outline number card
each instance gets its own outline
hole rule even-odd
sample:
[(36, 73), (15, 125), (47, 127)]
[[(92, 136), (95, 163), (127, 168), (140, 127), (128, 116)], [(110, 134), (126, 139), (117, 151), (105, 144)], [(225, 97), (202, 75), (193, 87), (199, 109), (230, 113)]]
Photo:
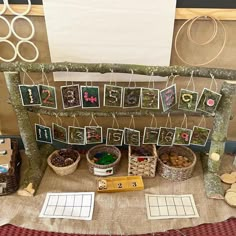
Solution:
[(78, 145), (85, 145), (85, 129), (80, 127), (70, 126), (68, 128), (68, 142), (69, 144)]
[(210, 131), (211, 130), (203, 127), (195, 126), (194, 125), (191, 139), (190, 144), (198, 146), (205, 146), (209, 137)]
[(60, 142), (67, 143), (67, 129), (55, 123), (52, 123), (53, 137), (53, 139)]
[(39, 93), (41, 98), (41, 103), (42, 101), (41, 107), (45, 107), (55, 109), (57, 109), (57, 105), (56, 92), (55, 87), (51, 86), (43, 85), (38, 85), (39, 89)]
[(213, 91), (206, 88), (204, 88), (200, 98), (197, 106), (197, 110), (205, 112), (211, 114), (213, 114), (215, 111), (222, 96), (222, 95), (216, 92), (213, 92)]
[(79, 107), (80, 105), (80, 94), (79, 85), (71, 85), (67, 86), (62, 86), (60, 87), (61, 91), (62, 100), (63, 108), (66, 109), (70, 108)]
[(123, 107), (126, 108), (130, 108), (139, 107), (140, 105), (141, 88), (131, 87), (126, 87), (124, 88), (123, 103)]
[(157, 144), (159, 133), (159, 128), (149, 127), (145, 127), (144, 130), (143, 140), (143, 144)]
[(81, 86), (82, 105), (82, 108), (99, 108), (100, 106), (99, 88), (98, 86)]
[(101, 143), (103, 142), (102, 127), (100, 126), (85, 126), (86, 136), (86, 144), (92, 144)]
[(175, 133), (175, 129), (173, 128), (160, 127), (159, 135), (158, 140), (158, 145), (163, 146), (170, 146), (172, 145)]
[(122, 146), (123, 141), (123, 137), (124, 131), (125, 130), (119, 129), (108, 128), (107, 130), (106, 139), (106, 145), (109, 146)]
[(124, 144), (134, 146), (140, 146), (140, 131), (134, 129), (126, 128), (124, 130)]
[(173, 144), (178, 145), (189, 145), (192, 133), (192, 131), (193, 130), (184, 128), (176, 127), (175, 130), (175, 135)]
[(49, 127), (38, 124), (35, 124), (35, 131), (36, 137), (36, 141), (46, 143), (52, 143), (52, 139), (51, 128)]
[(142, 88), (141, 89), (141, 108), (150, 109), (159, 109), (159, 89)]
[(179, 100), (178, 109), (190, 111), (196, 111), (197, 102), (198, 98), (198, 93), (196, 92), (184, 89), (181, 89), (180, 91)]
[(160, 91), (160, 94), (162, 103), (163, 111), (165, 112), (167, 111), (177, 103), (176, 92), (176, 84), (174, 84)]
[(36, 85), (19, 85), (19, 89), (21, 97), (23, 107), (24, 106), (32, 106), (41, 105), (41, 101), (39, 93), (38, 86)]
[(123, 91), (123, 87), (116, 86), (110, 85), (105, 84), (104, 87), (104, 106), (115, 107), (121, 107), (122, 105), (122, 99)]

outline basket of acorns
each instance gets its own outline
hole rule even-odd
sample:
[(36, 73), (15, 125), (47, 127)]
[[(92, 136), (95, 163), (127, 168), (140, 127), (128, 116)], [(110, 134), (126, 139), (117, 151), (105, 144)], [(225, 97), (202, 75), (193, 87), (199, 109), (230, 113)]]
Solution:
[(164, 178), (174, 181), (182, 181), (187, 179), (191, 177), (196, 163), (196, 155), (191, 149), (184, 146), (163, 146), (158, 149), (158, 159), (157, 172)]
[(78, 151), (73, 149), (62, 149), (54, 151), (48, 158), (47, 161), (49, 166), (53, 169), (55, 173), (61, 176), (67, 175), (73, 173), (76, 169), (80, 160), (80, 155)]

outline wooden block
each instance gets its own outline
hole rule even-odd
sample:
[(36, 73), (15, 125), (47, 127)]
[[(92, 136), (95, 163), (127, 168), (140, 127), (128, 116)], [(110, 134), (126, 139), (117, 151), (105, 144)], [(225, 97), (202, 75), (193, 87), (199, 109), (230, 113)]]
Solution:
[(232, 184), (236, 182), (236, 176), (226, 173), (220, 176), (220, 177), (222, 181), (223, 182), (227, 184)]

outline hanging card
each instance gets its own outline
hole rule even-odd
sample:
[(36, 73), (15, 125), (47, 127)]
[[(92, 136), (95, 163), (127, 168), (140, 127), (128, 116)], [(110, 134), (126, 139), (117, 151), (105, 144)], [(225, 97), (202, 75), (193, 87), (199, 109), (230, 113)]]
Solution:
[(39, 93), (41, 98), (41, 103), (42, 101), (41, 107), (45, 107), (55, 109), (57, 109), (57, 104), (56, 91), (55, 87), (51, 86), (43, 85), (39, 84), (41, 85), (38, 85), (39, 89)]
[(217, 108), (219, 102), (222, 96), (222, 95), (209, 89), (205, 88), (204, 88), (199, 100), (197, 107), (197, 110), (205, 112), (210, 114), (214, 114), (214, 113)]
[(124, 88), (123, 103), (123, 107), (126, 108), (130, 108), (139, 107), (140, 105), (141, 88), (133, 87), (126, 87)]
[(52, 143), (52, 139), (51, 128), (49, 127), (38, 124), (35, 124), (35, 131), (36, 137), (36, 141), (46, 143)]
[(182, 128), (180, 127), (176, 127), (175, 130), (175, 134), (173, 144), (176, 145), (189, 145), (192, 133), (192, 130), (190, 129)]
[(23, 107), (24, 106), (34, 106), (41, 105), (41, 101), (39, 93), (38, 86), (36, 85), (19, 85), (19, 89), (21, 97)]
[(198, 98), (198, 93), (190, 90), (185, 89), (181, 89), (180, 91), (179, 100), (178, 109), (189, 111), (193, 111), (192, 112), (196, 111), (196, 109)]
[(107, 129), (106, 140), (106, 145), (108, 146), (112, 145), (117, 146), (122, 146), (123, 142), (124, 131), (123, 129), (119, 129), (109, 128)]
[(60, 87), (61, 91), (62, 100), (63, 108), (65, 109), (79, 107), (80, 105), (80, 94), (79, 85), (70, 85), (68, 86), (62, 86)]
[(205, 146), (209, 137), (210, 131), (211, 130), (203, 127), (195, 126), (193, 128), (192, 138), (191, 136), (190, 144), (198, 146)]
[(144, 129), (143, 140), (143, 144), (157, 144), (159, 133), (159, 128), (149, 127), (145, 127)]
[(124, 130), (124, 144), (134, 146), (140, 146), (140, 131), (134, 129), (126, 128)]
[(85, 145), (85, 129), (80, 127), (70, 126), (68, 128), (68, 142), (69, 144), (78, 145)]
[(162, 103), (163, 111), (165, 112), (172, 108), (177, 102), (176, 89), (176, 84), (174, 84), (160, 91), (160, 94)]
[(98, 108), (100, 107), (100, 103), (99, 88), (98, 86), (81, 86), (81, 90), (82, 104), (82, 108)]
[(147, 88), (141, 88), (141, 108), (148, 109), (159, 109), (159, 89)]
[(123, 91), (123, 87), (110, 85), (105, 84), (104, 87), (104, 106), (115, 107), (121, 107), (122, 105), (122, 99)]
[(53, 141), (54, 140), (65, 143), (67, 143), (67, 130), (66, 128), (55, 123), (52, 123)]
[(85, 126), (86, 138), (86, 144), (91, 144), (102, 143), (103, 141), (102, 127), (100, 126)]
[(172, 145), (175, 133), (175, 129), (174, 128), (160, 127), (159, 135), (158, 140), (158, 145), (161, 146), (170, 146)]

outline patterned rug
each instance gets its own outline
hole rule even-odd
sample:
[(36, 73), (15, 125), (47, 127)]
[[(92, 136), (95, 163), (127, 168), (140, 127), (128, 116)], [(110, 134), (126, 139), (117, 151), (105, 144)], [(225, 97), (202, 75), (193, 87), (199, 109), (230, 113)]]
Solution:
[[(227, 220), (222, 222), (211, 224), (203, 224), (195, 227), (185, 228), (178, 230), (170, 230), (166, 232), (149, 234), (143, 234), (138, 236), (145, 236), (143, 235), (152, 236), (235, 236), (236, 234), (236, 218), (231, 218)], [(0, 228), (0, 236), (80, 236), (84, 236), (86, 235), (77, 234), (73, 234), (61, 233), (51, 232), (32, 230), (8, 224), (1, 227)], [(103, 235), (98, 235), (101, 236)], [(121, 235), (116, 235), (119, 236)], [(134, 236), (136, 235), (131, 235)]]

